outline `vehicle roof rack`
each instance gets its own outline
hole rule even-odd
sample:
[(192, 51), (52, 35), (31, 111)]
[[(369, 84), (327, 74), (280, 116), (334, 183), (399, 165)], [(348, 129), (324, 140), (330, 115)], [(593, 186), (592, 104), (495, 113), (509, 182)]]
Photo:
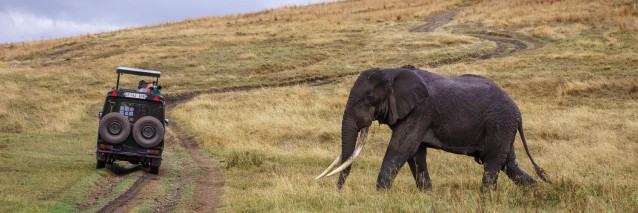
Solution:
[(123, 67), (119, 66), (116, 70), (116, 73), (121, 74), (129, 74), (143, 76), (160, 77), (161, 73), (160, 71), (148, 70), (141, 69), (135, 68)]

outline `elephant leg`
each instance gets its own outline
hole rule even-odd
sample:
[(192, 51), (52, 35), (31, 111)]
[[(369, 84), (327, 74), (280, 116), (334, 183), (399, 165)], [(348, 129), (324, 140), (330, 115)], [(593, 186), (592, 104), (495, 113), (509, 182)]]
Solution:
[(494, 169), (497, 166), (492, 166), (490, 167), (491, 164), (485, 164), (484, 168), (484, 172), (482, 182), (481, 192), (486, 192), (490, 190), (496, 191), (497, 187), (497, 183), (499, 170), (498, 168)]
[(506, 164), (503, 170), (512, 181), (517, 185), (522, 186), (534, 185), (537, 183), (536, 182), (532, 177), (519, 167), (515, 160), (516, 156), (515, 153), (514, 148), (515, 147), (511, 146), (510, 151), (507, 158)]
[(351, 166), (349, 166), (341, 172), (340, 173), (337, 183), (337, 188), (340, 190), (343, 186), (345, 183), (345, 181), (349, 174), (351, 170)]
[(425, 147), (421, 146), (417, 151), (414, 158), (407, 160), (416, 183), (417, 188), (422, 191), (431, 190), (432, 186), (427, 167), (426, 157), (427, 151)]
[[(391, 127), (392, 135), (383, 160), (379, 173), (377, 181), (377, 191), (384, 191), (390, 189), (392, 180), (396, 177), (401, 167), (410, 159), (414, 160), (415, 167), (417, 170), (416, 174), (422, 173), (417, 169), (421, 168), (423, 171), (427, 171), (427, 167), (425, 164), (425, 149), (418, 159), (413, 159), (415, 156), (426, 136), (431, 122), (428, 117), (418, 116), (406, 116), (404, 119)], [(420, 180), (420, 175), (414, 175)], [(424, 183), (426, 178), (423, 176)]]
[(407, 162), (409, 158), (405, 158), (399, 153), (392, 151), (388, 149), (385, 156), (381, 166), (377, 181), (377, 187), (376, 185), (378, 191), (388, 191), (391, 187), (391, 183), (398, 173), (401, 167)]
[(484, 164), (484, 175), (483, 175), (481, 191), (485, 192), (489, 190), (496, 190), (497, 186), (498, 175), (501, 169), (505, 167), (514, 139), (516, 131), (515, 129), (511, 130), (510, 129), (500, 128), (498, 126), (487, 132), (485, 142), (485, 150), (482, 161)]
[[(427, 126), (423, 125), (420, 126), (415, 123), (403, 122), (401, 126), (393, 128), (392, 138), (387, 149), (382, 163), (377, 181), (377, 190), (381, 191), (390, 189), (392, 180), (396, 177), (401, 167), (410, 159), (414, 157), (421, 143), (420, 142), (425, 134)], [(416, 169), (420, 167), (426, 168), (425, 163), (421, 166), (417, 164), (421, 163), (421, 158), (414, 161)], [(425, 157), (423, 155), (423, 162), (425, 161)]]
[(409, 158), (407, 162), (410, 168), (411, 174), (412, 172), (413, 177), (415, 180), (416, 182), (417, 180), (417, 184), (418, 186), (417, 176), (418, 170), (417, 172), (416, 163), (416, 157), (410, 159)]

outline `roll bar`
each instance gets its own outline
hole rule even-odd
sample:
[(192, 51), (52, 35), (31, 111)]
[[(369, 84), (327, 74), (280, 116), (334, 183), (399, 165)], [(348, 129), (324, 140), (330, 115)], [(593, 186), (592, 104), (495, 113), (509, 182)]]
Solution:
[(155, 77), (155, 81), (153, 81), (154, 84), (158, 84), (161, 73), (160, 71), (148, 70), (140, 69), (136, 68), (122, 67), (120, 66), (116, 68), (116, 72), (118, 75), (116, 85), (116, 90), (119, 89), (119, 85), (120, 77), (121, 74), (129, 74), (133, 75), (144, 76)]

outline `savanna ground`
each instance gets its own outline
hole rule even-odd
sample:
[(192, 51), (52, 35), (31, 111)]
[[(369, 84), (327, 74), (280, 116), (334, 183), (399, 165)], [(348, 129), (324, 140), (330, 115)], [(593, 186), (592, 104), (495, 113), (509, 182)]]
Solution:
[[(126, 190), (143, 171), (119, 176), (108, 170), (94, 170), (94, 154), (98, 112), (105, 93), (113, 86), (116, 66), (138, 67), (163, 71), (164, 93), (168, 96), (197, 93), (203, 94), (175, 108), (170, 118), (198, 141), (203, 151), (223, 163), (224, 193), (219, 211), (344, 212), (448, 211), (461, 212), (489, 211), (635, 212), (638, 208), (638, 93), (638, 2), (629, 0), (567, 1), (546, 0), (528, 1), (454, 1), (371, 0), (338, 2), (301, 7), (290, 7), (250, 14), (194, 19), (180, 22), (63, 39), (0, 45), (0, 212), (75, 211), (94, 197), (94, 188), (114, 182), (112, 197)], [(494, 80), (515, 99), (522, 111), (525, 131), (532, 155), (556, 183), (529, 188), (518, 187), (501, 174), (498, 192), (482, 197), (479, 191), (482, 169), (472, 158), (433, 150), (428, 151), (428, 163), (433, 183), (433, 191), (418, 192), (407, 168), (402, 170), (388, 193), (375, 192), (375, 180), (390, 132), (386, 126), (372, 125), (367, 147), (356, 162), (343, 190), (336, 192), (335, 177), (313, 180), (340, 152), (340, 121), (348, 92), (358, 73), (372, 67), (397, 67), (408, 63), (442, 75), (478, 74)], [(474, 58), (498, 48), (494, 42), (469, 36), (468, 32), (493, 32), (515, 36), (533, 37), (545, 43), (543, 47), (499, 58), (481, 60)], [(338, 75), (334, 83), (317, 86), (304, 85), (212, 94), (204, 94), (217, 88), (259, 85)], [(436, 12), (459, 10), (454, 20), (432, 32), (409, 32), (424, 23), (424, 18)], [(531, 173), (531, 165), (517, 139), (518, 162)], [(166, 153), (164, 165), (178, 164), (184, 152)], [(164, 169), (159, 177), (169, 180), (180, 174)], [(426, 65), (451, 60), (458, 62), (430, 68)], [(170, 185), (159, 185), (157, 190), (171, 190)], [(175, 211), (189, 210), (188, 206), (177, 205)], [(192, 185), (187, 185), (187, 198), (192, 196)], [(133, 208), (132, 211), (150, 211), (145, 208)]]

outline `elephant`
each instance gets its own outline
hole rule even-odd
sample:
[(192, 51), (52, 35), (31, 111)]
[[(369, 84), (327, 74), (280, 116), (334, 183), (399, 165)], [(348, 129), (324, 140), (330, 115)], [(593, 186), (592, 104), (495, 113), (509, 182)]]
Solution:
[[(359, 75), (350, 91), (342, 118), (341, 139), (342, 152), (325, 171), (315, 179), (340, 173), (337, 183), (338, 190), (342, 188), (351, 170), (351, 165), (362, 150), (366, 140), (368, 128), (374, 120), (389, 126), (392, 132), (391, 138), (383, 159), (377, 180), (376, 187), (378, 191), (388, 191), (391, 187), (391, 183), (402, 166), (407, 162), (419, 190), (424, 191), (432, 188), (426, 161), (427, 149), (431, 148), (474, 157), (475, 161), (483, 166), (484, 171), (482, 180), (481, 191), (496, 190), (497, 176), (502, 169), (516, 185), (537, 185), (536, 181), (521, 168), (515, 160), (514, 140), (518, 130), (526, 152), (533, 165), (536, 174), (545, 182), (551, 183), (544, 170), (537, 165), (530, 153), (524, 136), (520, 110), (511, 97), (493, 82), (481, 76), (468, 74), (455, 77), (447, 77), (406, 65), (400, 68), (374, 68), (366, 70)], [(340, 162), (341, 166), (332, 170)]]

